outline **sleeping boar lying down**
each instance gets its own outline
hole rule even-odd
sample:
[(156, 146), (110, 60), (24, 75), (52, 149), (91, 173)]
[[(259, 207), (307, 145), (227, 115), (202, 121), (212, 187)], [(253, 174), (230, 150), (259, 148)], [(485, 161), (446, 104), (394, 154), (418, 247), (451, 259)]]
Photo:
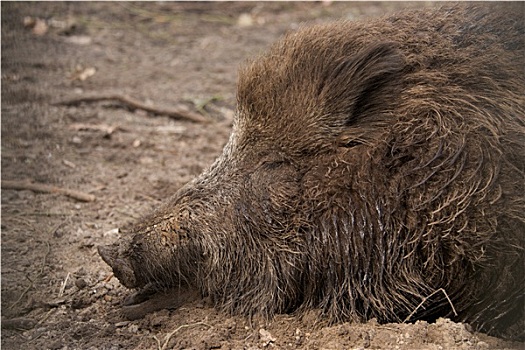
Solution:
[(471, 323), (477, 329), (499, 335), (522, 330), (524, 307), (525, 164), (524, 3), (404, 13), (363, 23), (345, 22), (309, 27), (286, 36), (266, 53), (241, 68), (237, 94), (237, 111), (232, 134), (221, 156), (203, 174), (179, 190), (164, 206), (135, 224), (116, 244), (98, 249), (123, 285), (130, 288), (192, 288), (211, 298), (216, 307), (236, 314), (272, 316), (277, 313), (316, 309), (333, 321), (376, 319), (385, 322), (446, 317)]

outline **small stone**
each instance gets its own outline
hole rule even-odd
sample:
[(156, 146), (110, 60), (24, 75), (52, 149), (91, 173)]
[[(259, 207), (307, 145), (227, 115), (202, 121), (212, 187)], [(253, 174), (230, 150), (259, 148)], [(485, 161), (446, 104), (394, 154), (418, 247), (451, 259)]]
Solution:
[(38, 35), (36, 36), (41, 36), (47, 33), (49, 27), (45, 21), (46, 20), (39, 19), (37, 18), (34, 25), (32, 30), (33, 34)]
[(482, 349), (489, 349), (489, 344), (483, 341), (479, 341), (478, 343), (477, 341), (476, 348), (481, 350)]
[(136, 324), (131, 324), (128, 328), (128, 330), (132, 333), (137, 333), (139, 329), (139, 326)]
[(72, 139), (72, 143), (76, 144), (80, 144), (82, 143), (82, 139), (80, 137), (76, 136), (75, 135)]
[(126, 326), (132, 322), (130, 321), (122, 321), (117, 323), (116, 322), (115, 327), (122, 327)]
[(92, 38), (89, 36), (84, 36), (80, 35), (78, 36), (70, 36), (65, 38), (65, 41), (72, 44), (79, 45), (88, 45), (92, 43)]
[(259, 330), (260, 339), (263, 343), (264, 348), (265, 347), (272, 343), (276, 341), (276, 338), (271, 335), (271, 333), (266, 330), (262, 328), (260, 329)]
[(252, 16), (251, 15), (247, 13), (244, 13), (239, 16), (237, 24), (241, 27), (248, 27), (253, 25), (254, 24), (254, 20)]
[(87, 286), (87, 282), (82, 278), (77, 278), (75, 281), (75, 286), (79, 289), (83, 289)]
[(86, 307), (92, 304), (92, 302), (90, 298), (86, 297), (79, 297), (81, 298), (76, 298), (72, 300), (71, 304), (71, 308), (74, 309), (81, 309)]

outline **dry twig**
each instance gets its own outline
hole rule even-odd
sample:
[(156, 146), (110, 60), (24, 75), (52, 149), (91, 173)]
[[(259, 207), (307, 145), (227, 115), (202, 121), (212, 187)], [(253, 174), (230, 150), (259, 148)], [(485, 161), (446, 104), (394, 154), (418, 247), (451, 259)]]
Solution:
[(202, 321), (197, 323), (189, 324), (185, 324), (181, 325), (171, 332), (165, 335), (164, 343), (162, 346), (160, 340), (155, 336), (152, 337), (157, 341), (158, 350), (163, 350), (167, 349), (167, 348), (169, 341), (173, 335), (181, 329), (184, 328), (200, 325), (204, 325), (208, 327), (212, 327), (210, 325)]
[(70, 276), (70, 273), (68, 272), (65, 279), (62, 284), (58, 295), (59, 299), (64, 293), (65, 289), (67, 285), (68, 280)]
[(6, 319), (2, 319), (1, 322), (1, 329), (5, 329), (28, 330), (34, 328), (34, 326), (38, 323), (34, 320), (29, 318), (25, 318), (21, 317), (20, 318)]
[(68, 196), (77, 200), (87, 202), (91, 202), (96, 200), (96, 197), (94, 195), (82, 192), (75, 190), (66, 189), (50, 185), (49, 185), (27, 181), (6, 180), (2, 180), (1, 184), (1, 188), (3, 189), (26, 190), (30, 190), (35, 192), (50, 193), (56, 193)]
[(190, 121), (200, 123), (206, 123), (210, 121), (199, 114), (179, 109), (168, 109), (152, 107), (147, 105), (127, 96), (116, 94), (111, 94), (107, 95), (96, 95), (80, 97), (70, 99), (53, 103), (55, 105), (75, 106), (84, 103), (91, 103), (103, 101), (115, 101), (127, 108), (133, 110), (139, 109), (157, 115), (164, 115), (174, 119)]
[(50, 315), (55, 309), (50, 309), (44, 316), (44, 317), (39, 320), (36, 325), (38, 326), (38, 325), (42, 324), (48, 319)]
[(84, 130), (95, 131), (99, 131), (107, 135), (111, 135), (116, 130), (121, 128), (115, 125), (97, 124), (90, 124), (76, 123), (71, 125), (70, 124), (69, 128), (76, 131)]
[(34, 282), (26, 275), (26, 279), (28, 279), (30, 283), (29, 284), (20, 295), (16, 301), (8, 308), (10, 310), (14, 308), (23, 298), (31, 289), (33, 286)]
[[(45, 241), (47, 245), (46, 253), (45, 254), (43, 258), (42, 264), (41, 266), (38, 274), (37, 277), (38, 278), (43, 275), (44, 269), (47, 263), (47, 260), (50, 253), (50, 243), (47, 241)], [(54, 234), (63, 223), (60, 223), (54, 227), (51, 231), (51, 235), (55, 235)]]

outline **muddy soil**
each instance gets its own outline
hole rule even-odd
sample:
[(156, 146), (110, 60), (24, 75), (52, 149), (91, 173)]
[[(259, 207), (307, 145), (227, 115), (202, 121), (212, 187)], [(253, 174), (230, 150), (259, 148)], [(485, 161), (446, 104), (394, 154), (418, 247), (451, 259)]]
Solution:
[[(432, 3), (321, 3), (173, 3), (169, 2), (135, 3), (2, 3), (1, 137), (2, 185), (7, 187), (6, 180), (29, 181), (82, 192), (96, 197), (95, 201), (81, 201), (59, 192), (2, 189), (1, 274), (2, 349), (9, 349), (438, 349), (520, 349), (524, 344), (508, 342), (471, 331), (469, 326), (440, 318), (436, 323), (394, 324), (380, 325), (376, 323), (328, 325), (314, 313), (303, 315), (281, 315), (270, 321), (250, 320), (217, 312), (205, 300), (195, 299), (176, 309), (163, 309), (134, 320), (128, 320), (119, 305), (131, 292), (120, 285), (96, 253), (96, 245), (109, 243), (118, 238), (117, 227), (140, 217), (210, 165), (226, 143), (234, 114), (237, 67), (246, 59), (258, 54), (284, 33), (304, 23), (317, 23), (340, 19), (355, 20), (413, 6), (437, 6)], [(66, 106), (55, 103), (71, 98), (95, 95), (108, 97), (115, 94), (126, 95), (153, 107), (183, 109), (204, 115), (211, 123), (197, 123), (149, 113), (109, 100)]]

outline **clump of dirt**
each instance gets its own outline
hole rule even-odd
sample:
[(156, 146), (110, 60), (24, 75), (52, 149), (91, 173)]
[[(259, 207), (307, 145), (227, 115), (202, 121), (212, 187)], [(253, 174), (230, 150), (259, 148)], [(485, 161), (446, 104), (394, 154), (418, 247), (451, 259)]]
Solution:
[[(210, 165), (227, 141), (235, 109), (235, 86), (237, 67), (245, 59), (258, 54), (285, 32), (302, 24), (376, 16), (408, 6), (435, 6), (428, 3), (279, 3), (181, 3), (32, 3), (2, 3), (2, 190), (2, 347), (7, 349), (229, 349), (289, 348), (308, 349), (519, 349), (522, 345), (472, 332), (468, 326), (441, 319), (434, 323), (396, 324), (381, 325), (376, 323), (329, 325), (314, 312), (304, 315), (281, 315), (270, 321), (246, 319), (217, 312), (204, 300), (196, 299), (176, 309), (163, 309), (131, 321), (124, 316), (120, 304), (132, 293), (118, 283), (96, 252), (96, 246), (117, 240), (117, 227), (146, 213)], [(157, 115), (109, 99), (66, 106), (55, 102), (93, 95), (102, 96), (129, 96), (145, 105), (161, 109), (175, 109), (202, 115), (212, 122), (200, 123)], [(37, 183), (43, 192), (7, 188), (8, 182)], [(62, 190), (74, 190), (90, 196), (86, 201), (80, 201)]]

